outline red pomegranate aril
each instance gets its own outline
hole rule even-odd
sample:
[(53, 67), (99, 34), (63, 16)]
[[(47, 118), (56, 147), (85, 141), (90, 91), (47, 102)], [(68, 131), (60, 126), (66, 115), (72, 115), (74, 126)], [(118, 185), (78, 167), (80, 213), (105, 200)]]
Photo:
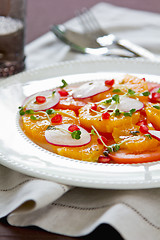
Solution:
[(66, 90), (62, 89), (63, 90), (58, 90), (58, 91), (60, 95), (60, 96), (64, 97), (62, 96), (68, 96), (68, 92)]
[(95, 104), (91, 106), (91, 110), (97, 111), (97, 105)]
[(62, 115), (58, 113), (51, 119), (51, 121), (53, 124), (58, 123), (62, 123)]
[(151, 101), (156, 102), (156, 101), (160, 102), (160, 93), (154, 92), (151, 94)]
[(105, 80), (105, 85), (107, 86), (108, 85), (112, 86), (115, 82), (115, 80), (113, 79), (111, 80)]
[[(103, 141), (106, 146), (108, 144), (108, 141), (107, 138), (103, 136), (101, 136), (101, 139), (100, 138), (97, 139), (97, 141), (99, 144), (104, 144), (102, 142)], [(102, 141), (101, 141), (102, 140)]]
[(110, 162), (111, 159), (107, 156), (100, 155), (98, 159), (98, 163), (106, 163)]
[(46, 102), (46, 97), (44, 96), (36, 96), (36, 103), (41, 104), (45, 102)]
[(141, 126), (140, 124), (140, 129), (139, 127), (140, 132), (144, 134), (148, 133), (148, 129), (149, 130), (147, 126), (142, 124)]
[(80, 130), (78, 126), (74, 124), (73, 124), (68, 127), (68, 131), (72, 132)]
[(141, 79), (144, 81), (146, 81), (146, 79), (144, 78)]
[(104, 112), (103, 114), (102, 112), (102, 119), (105, 120), (110, 118), (110, 114), (108, 112)]
[(143, 125), (147, 125), (147, 120), (145, 118), (144, 120), (140, 120), (139, 123), (138, 121), (136, 125), (140, 126)]

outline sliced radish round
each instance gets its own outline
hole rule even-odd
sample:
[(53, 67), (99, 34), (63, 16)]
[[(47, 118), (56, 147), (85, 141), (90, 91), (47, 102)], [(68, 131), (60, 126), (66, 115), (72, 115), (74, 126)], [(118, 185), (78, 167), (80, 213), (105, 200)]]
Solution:
[(148, 133), (154, 138), (160, 141), (160, 131), (156, 130), (148, 130)]
[(79, 126), (78, 126), (81, 132), (80, 139), (73, 139), (70, 132), (68, 132), (68, 128), (69, 128), (71, 124), (63, 124), (61, 125), (57, 125), (50, 128), (45, 131), (45, 137), (48, 143), (55, 145), (62, 146), (70, 147), (70, 146), (74, 147), (79, 147), (87, 144), (91, 141), (91, 137), (89, 133), (83, 128)]
[(86, 98), (94, 96), (102, 92), (108, 91), (111, 87), (112, 86), (107, 86), (105, 85), (105, 81), (94, 81), (92, 82), (88, 82), (84, 84), (83, 84), (77, 88), (73, 90), (73, 97), (76, 98)]
[(141, 110), (144, 106), (144, 104), (140, 101), (139, 100), (127, 97), (120, 97), (120, 103), (118, 105), (118, 109), (123, 112), (128, 112), (132, 109), (135, 109), (136, 111)]
[[(40, 92), (39, 92), (28, 97), (24, 100), (23, 107), (25, 107), (27, 109), (31, 109), (35, 111), (39, 111), (48, 109), (55, 106), (59, 101), (60, 97), (59, 93), (57, 92), (59, 91), (55, 91), (54, 93), (54, 95), (52, 90), (48, 90)], [(37, 103), (36, 101), (36, 97), (39, 97), (37, 96), (42, 96), (46, 98), (46, 101), (43, 103)]]
[[(117, 104), (113, 102), (113, 103), (110, 104), (112, 105), (108, 105), (107, 103), (106, 108), (108, 108), (108, 110), (113, 110), (118, 109), (122, 112), (128, 112), (132, 109), (135, 109), (136, 111), (141, 110), (144, 106), (144, 104), (140, 101), (136, 99), (131, 98), (123, 96), (120, 96), (120, 103)], [(104, 106), (103, 104), (102, 106)]]

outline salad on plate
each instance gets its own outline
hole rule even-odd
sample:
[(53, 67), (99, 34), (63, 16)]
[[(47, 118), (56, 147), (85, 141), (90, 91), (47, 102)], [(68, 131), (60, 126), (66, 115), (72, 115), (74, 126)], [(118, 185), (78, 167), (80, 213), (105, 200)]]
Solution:
[(120, 80), (109, 79), (89, 81), (78, 84), (72, 84), (68, 85), (66, 81), (62, 78), (62, 84), (56, 88), (44, 91), (38, 92), (26, 98), (19, 108), (20, 122), (21, 127), (26, 136), (39, 146), (47, 150), (62, 156), (84, 161), (95, 162), (107, 164), (112, 163), (142, 163), (160, 160), (160, 85), (146, 81), (145, 78), (140, 78), (136, 76), (127, 75)]

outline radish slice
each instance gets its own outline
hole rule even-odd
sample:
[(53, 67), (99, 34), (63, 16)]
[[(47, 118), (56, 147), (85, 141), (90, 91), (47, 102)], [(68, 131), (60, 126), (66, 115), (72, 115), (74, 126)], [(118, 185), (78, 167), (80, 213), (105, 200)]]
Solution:
[(120, 103), (118, 105), (118, 109), (123, 112), (128, 112), (132, 109), (135, 109), (136, 111), (141, 110), (144, 106), (144, 104), (140, 101), (139, 100), (127, 97), (120, 97)]
[[(80, 139), (73, 139), (70, 132), (68, 132), (68, 129), (71, 124), (61, 124), (63, 125), (59, 125), (53, 126), (53, 129), (49, 129), (45, 131), (45, 137), (48, 143), (55, 145), (62, 146), (68, 146), (68, 147), (72, 146), (79, 147), (87, 144), (91, 141), (91, 137), (89, 133), (83, 128), (79, 126), (78, 126), (81, 132), (81, 136)], [(55, 130), (54, 128), (55, 126)]]
[[(59, 93), (56, 90), (54, 94), (51, 94), (54, 92), (51, 90), (47, 90), (45, 91), (39, 92), (30, 96), (27, 98), (25, 100), (23, 104), (23, 108), (24, 107), (27, 109), (31, 109), (35, 111), (39, 111), (48, 109), (55, 106), (59, 101), (60, 97)], [(45, 102), (40, 104), (41, 103), (36, 103), (36, 97), (39, 96), (43, 96), (47, 99), (46, 100)]]
[(143, 109), (144, 105), (142, 102), (136, 99), (131, 98), (122, 96), (120, 96), (120, 103), (116, 104), (117, 103), (113, 103), (110, 105), (105, 106), (109, 109), (107, 110), (113, 110), (118, 109), (122, 112), (128, 112), (132, 109), (135, 109), (137, 111)]
[(98, 94), (102, 92), (108, 91), (111, 87), (112, 86), (107, 86), (105, 85), (105, 81), (92, 81), (94, 82), (89, 82), (82, 85), (74, 90), (73, 91), (73, 97), (76, 98), (82, 98), (80, 99), (86, 98), (97, 95)]
[(156, 130), (148, 130), (148, 133), (154, 138), (160, 141), (160, 131)]

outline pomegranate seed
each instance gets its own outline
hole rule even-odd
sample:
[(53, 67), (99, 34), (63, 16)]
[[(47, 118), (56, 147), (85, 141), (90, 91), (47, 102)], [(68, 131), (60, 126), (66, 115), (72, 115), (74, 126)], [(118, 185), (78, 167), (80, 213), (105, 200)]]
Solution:
[(68, 92), (65, 90), (63, 89), (58, 91), (60, 95), (60, 96), (64, 97), (62, 96), (68, 96)]
[(36, 99), (36, 103), (41, 104), (45, 102), (46, 102), (46, 97), (42, 96), (37, 96)]
[(97, 105), (95, 104), (91, 106), (91, 110), (95, 110), (96, 112), (97, 108)]
[(151, 94), (151, 101), (155, 102), (156, 101), (160, 102), (160, 93), (155, 92)]
[(115, 82), (115, 80), (113, 79), (111, 80), (105, 80), (105, 85), (109, 85), (112, 86)]
[(148, 133), (148, 127), (147, 126), (142, 124), (141, 126), (140, 124), (140, 129), (139, 127), (140, 132), (145, 134)]
[(144, 120), (140, 120), (139, 123), (138, 121), (136, 125), (140, 126), (143, 125), (147, 125), (147, 120), (146, 119)]
[(52, 123), (62, 123), (62, 114), (61, 116), (58, 112), (51, 120)]
[(146, 81), (146, 79), (144, 78), (141, 79), (144, 81)]
[(78, 126), (74, 124), (73, 124), (68, 127), (68, 131), (70, 131), (71, 132), (80, 130)]
[(102, 118), (103, 120), (108, 119), (110, 118), (110, 114), (107, 112), (103, 113), (102, 114)]
[(104, 156), (100, 155), (98, 159), (98, 163), (107, 163), (111, 160), (108, 156)]
[[(97, 141), (99, 144), (104, 144), (102, 142), (103, 141), (106, 146), (108, 144), (108, 141), (107, 138), (103, 136), (101, 136), (101, 140), (100, 140), (100, 138), (97, 139)], [(101, 141), (102, 140), (102, 141)]]

